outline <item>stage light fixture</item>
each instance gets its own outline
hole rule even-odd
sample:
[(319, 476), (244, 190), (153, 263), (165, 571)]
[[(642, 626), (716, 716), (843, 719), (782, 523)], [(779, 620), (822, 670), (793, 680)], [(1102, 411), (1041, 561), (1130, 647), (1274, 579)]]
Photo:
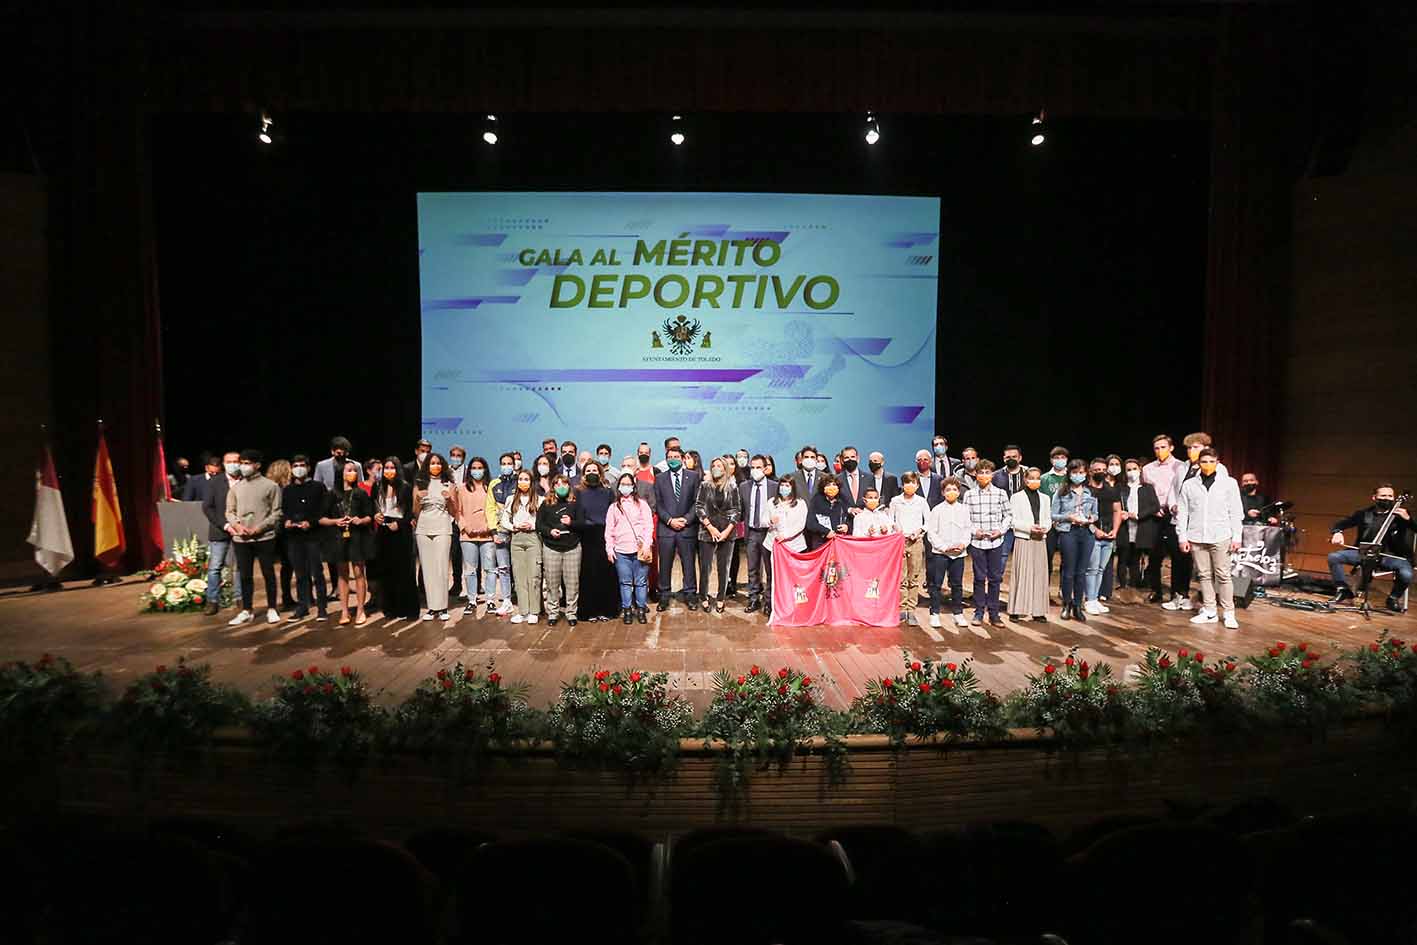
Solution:
[(270, 127), (274, 124), (273, 120), (267, 114), (262, 114), (260, 121), (261, 126), (258, 135), (258, 140), (262, 143), (268, 145), (272, 144), (273, 139), (269, 131)]
[(671, 119), (671, 128), (673, 129), (670, 135), (670, 142), (676, 146), (680, 146), (685, 143), (686, 137), (682, 129), (682, 116), (678, 115), (673, 115)]
[(868, 145), (873, 145), (878, 142), (881, 136), (879, 123), (872, 112), (868, 112), (866, 123), (865, 140)]
[(498, 141), (498, 135), (496, 131), (496, 125), (497, 119), (494, 114), (486, 114), (486, 122), (482, 138), (488, 145), (495, 145)]
[(1033, 130), (1033, 134), (1030, 140), (1031, 145), (1037, 147), (1044, 143), (1046, 139), (1043, 126), (1046, 115), (1044, 110), (1040, 110), (1038, 114), (1034, 116), (1031, 123)]

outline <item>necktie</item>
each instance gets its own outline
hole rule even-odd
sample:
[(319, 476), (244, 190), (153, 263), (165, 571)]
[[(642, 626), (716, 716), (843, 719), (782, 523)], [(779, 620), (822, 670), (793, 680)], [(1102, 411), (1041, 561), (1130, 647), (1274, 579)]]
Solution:
[(814, 473), (808, 473), (807, 480), (807, 491), (810, 497), (814, 490)]
[(680, 476), (678, 472), (675, 472), (672, 478), (673, 490), (676, 502), (680, 500), (681, 496), (681, 487)]
[(761, 513), (762, 483), (760, 482), (754, 485), (753, 521), (751, 525), (755, 528), (761, 528)]

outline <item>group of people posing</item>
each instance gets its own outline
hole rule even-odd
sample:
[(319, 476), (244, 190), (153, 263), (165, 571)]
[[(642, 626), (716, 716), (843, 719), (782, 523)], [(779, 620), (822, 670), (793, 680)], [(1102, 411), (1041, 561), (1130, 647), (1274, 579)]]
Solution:
[[(420, 439), (413, 460), (353, 461), (349, 440), (334, 437), (329, 456), (314, 464), (304, 454), (264, 465), (255, 449), (212, 456), (183, 486), (184, 498), (201, 501), (211, 525), (207, 611), (217, 613), (222, 566), (235, 557), (236, 626), (254, 620), (254, 567), (260, 565), (267, 590), (267, 620), (325, 618), (332, 598), (344, 623), (364, 624), (371, 609), (393, 618), (448, 620), (454, 596), (465, 600), (463, 614), (506, 617), (513, 622), (604, 620), (645, 623), (651, 595), (662, 612), (671, 606), (673, 561), (679, 559), (684, 605), (722, 613), (746, 567), (746, 613), (772, 612), (772, 552), (777, 545), (802, 552), (842, 535), (904, 535), (900, 620), (913, 625), (915, 604), (924, 590), (933, 628), (946, 616), (967, 627), (963, 586), (966, 559), (973, 571), (973, 623), (1048, 619), (1050, 577), (1058, 556), (1063, 620), (1105, 613), (1115, 586), (1150, 587), (1149, 601), (1172, 611), (1192, 611), (1191, 578), (1200, 585), (1200, 609), (1191, 620), (1236, 626), (1229, 554), (1239, 547), (1242, 525), (1259, 520), (1267, 504), (1252, 473), (1233, 480), (1204, 432), (1184, 438), (1187, 459), (1178, 458), (1169, 435), (1156, 436), (1150, 462), (1113, 455), (1085, 460), (1055, 446), (1046, 468), (1026, 466), (1019, 446), (1005, 446), (999, 465), (968, 447), (955, 459), (940, 434), (900, 476), (885, 471), (884, 455), (870, 452), (864, 470), (852, 445), (831, 457), (811, 445), (796, 452), (792, 469), (780, 469), (772, 456), (741, 449), (705, 459), (670, 436), (657, 463), (647, 442), (616, 463), (608, 443), (591, 453), (548, 437), (529, 466), (518, 451), (501, 453), (495, 465), (455, 444), (442, 454)], [(1014, 564), (1006, 603), (999, 591), (1010, 558)], [(1162, 563), (1170, 559), (1170, 588), (1163, 594)]]

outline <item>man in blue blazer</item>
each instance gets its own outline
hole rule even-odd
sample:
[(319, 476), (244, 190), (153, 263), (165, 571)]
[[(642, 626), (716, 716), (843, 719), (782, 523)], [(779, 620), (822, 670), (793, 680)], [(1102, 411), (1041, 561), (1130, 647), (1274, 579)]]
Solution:
[(929, 451), (922, 449), (916, 452), (916, 469), (912, 470), (918, 476), (920, 485), (920, 494), (926, 497), (928, 505), (932, 508), (940, 503), (943, 499), (942, 489), (943, 479), (939, 474), (933, 471), (932, 457)]
[(676, 445), (666, 451), (666, 470), (656, 475), (654, 484), (655, 504), (658, 516), (657, 539), (659, 558), (659, 612), (667, 611), (669, 607), (674, 556), (677, 551), (683, 576), (683, 595), (686, 606), (692, 611), (698, 608), (696, 571), (697, 553), (697, 519), (695, 507), (701, 476), (700, 471), (684, 469), (682, 450)]

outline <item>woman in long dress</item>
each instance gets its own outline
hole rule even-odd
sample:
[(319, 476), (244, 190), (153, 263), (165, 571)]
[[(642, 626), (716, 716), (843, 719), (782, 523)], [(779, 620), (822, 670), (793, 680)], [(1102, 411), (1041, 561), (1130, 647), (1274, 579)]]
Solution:
[(440, 454), (432, 453), (420, 467), (414, 486), (412, 503), (415, 519), (413, 528), (420, 569), (423, 575), (428, 608), (421, 619), (446, 621), (450, 619), (448, 609), (451, 580), (451, 546), (460, 512), (460, 497), (452, 482), (450, 467)]
[(1011, 496), (1011, 510), (1015, 540), (1011, 555), (1012, 569), (1007, 613), (1015, 620), (1029, 617), (1038, 622), (1047, 622), (1049, 572), (1046, 540), (1051, 524), (1050, 500), (1041, 490), (1041, 472), (1036, 466), (1025, 470), (1024, 481), (1025, 488)]
[(375, 515), (380, 602), (385, 618), (416, 619), (419, 615), (418, 594), (413, 565), (412, 500), (412, 487), (402, 479), (402, 465), (397, 457), (386, 458), (377, 471), (371, 487)]
[(365, 564), (375, 556), (375, 540), (370, 527), (373, 517), (371, 497), (358, 485), (359, 464), (346, 460), (334, 489), (326, 495), (324, 509), (319, 521), (323, 529), (324, 559), (335, 566), (338, 574), (337, 591), (341, 615), (338, 624), (349, 625), (348, 597), (351, 583), (355, 586), (357, 602), (355, 626), (361, 626), (367, 622), (365, 608), (367, 593)]
[(605, 545), (605, 529), (609, 507), (614, 503), (616, 492), (604, 481), (608, 471), (597, 461), (586, 462), (576, 487), (583, 518), (581, 571), (579, 593), (579, 620), (605, 621), (621, 613), (618, 578), (613, 563), (601, 552)]

